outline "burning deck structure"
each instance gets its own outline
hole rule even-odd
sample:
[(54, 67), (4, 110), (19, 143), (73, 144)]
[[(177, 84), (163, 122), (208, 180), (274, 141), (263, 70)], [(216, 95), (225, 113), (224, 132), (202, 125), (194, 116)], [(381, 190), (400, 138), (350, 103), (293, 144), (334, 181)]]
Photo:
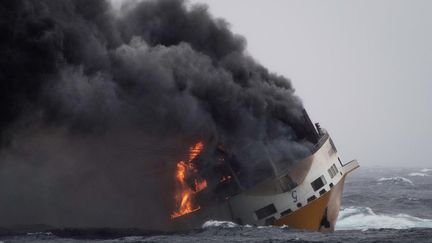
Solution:
[[(223, 145), (217, 145), (215, 151), (207, 151), (204, 142), (199, 142), (190, 147), (188, 161), (178, 161), (176, 175), (177, 188), (175, 197), (176, 209), (171, 216), (179, 228), (185, 229), (198, 227), (207, 220), (211, 219), (232, 221), (241, 224), (246, 224), (259, 226), (266, 225), (285, 225), (294, 228), (326, 232), (333, 231), (339, 211), (345, 178), (350, 172), (359, 167), (358, 163), (354, 160), (345, 165), (338, 156), (337, 150), (329, 134), (317, 124), (314, 126), (305, 110), (303, 114), (304, 121), (302, 142), (310, 148), (310, 154), (303, 158), (298, 158), (298, 161), (286, 161), (287, 167), (280, 171), (275, 171), (270, 157), (268, 162), (269, 168), (257, 168), (256, 173), (247, 173)], [(209, 159), (216, 160), (210, 170), (205, 167)], [(256, 175), (258, 178), (249, 178)]]

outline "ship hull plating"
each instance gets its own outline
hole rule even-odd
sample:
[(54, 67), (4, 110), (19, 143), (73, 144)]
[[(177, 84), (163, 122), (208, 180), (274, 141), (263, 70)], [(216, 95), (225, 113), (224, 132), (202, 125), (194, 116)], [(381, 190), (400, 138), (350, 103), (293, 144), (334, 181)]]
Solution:
[(341, 203), (341, 199), (343, 190), (345, 177), (343, 177), (332, 189), (313, 201), (301, 208), (275, 221), (274, 226), (281, 226), (285, 225), (291, 227), (291, 228), (302, 229), (313, 231), (329, 232), (334, 231), (335, 226), (338, 216)]

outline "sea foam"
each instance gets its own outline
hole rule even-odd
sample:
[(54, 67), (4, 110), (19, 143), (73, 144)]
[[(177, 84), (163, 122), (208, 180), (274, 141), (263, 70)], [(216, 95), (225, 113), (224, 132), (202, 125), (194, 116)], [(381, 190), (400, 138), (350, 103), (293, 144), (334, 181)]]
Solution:
[(228, 221), (208, 220), (210, 221), (206, 221), (202, 226), (203, 229), (208, 228), (214, 227), (229, 228), (239, 227), (239, 225), (235, 223)]
[(412, 216), (405, 214), (398, 214), (394, 215), (384, 214), (376, 214), (371, 208), (367, 207), (349, 207), (341, 210), (339, 214), (338, 220), (336, 224), (336, 230), (363, 230), (372, 229), (387, 228), (398, 229), (417, 228), (415, 227), (424, 228), (432, 228), (432, 219), (425, 219)]
[(414, 185), (414, 183), (410, 180), (406, 178), (398, 176), (394, 177), (383, 177), (379, 179), (378, 178), (378, 182), (383, 183), (388, 183), (400, 185)]
[(410, 173), (409, 176), (413, 177), (417, 176), (421, 177), (430, 176), (428, 174), (424, 173), (416, 172), (412, 172), (414, 173)]

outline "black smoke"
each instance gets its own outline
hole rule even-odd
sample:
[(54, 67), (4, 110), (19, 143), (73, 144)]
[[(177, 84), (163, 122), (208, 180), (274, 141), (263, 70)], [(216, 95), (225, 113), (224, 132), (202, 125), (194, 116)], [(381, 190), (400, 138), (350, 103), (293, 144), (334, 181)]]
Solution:
[(188, 4), (181, 0), (155, 0), (126, 3), (121, 10), (114, 10), (109, 2), (101, 0), (1, 0), (0, 5), (0, 214), (0, 225), (43, 223), (59, 226), (99, 226), (160, 228), (167, 227), (173, 206), (173, 170), (177, 161), (185, 156), (189, 146), (198, 141), (204, 141), (215, 146), (222, 144), (252, 178), (260, 173), (259, 168), (270, 163), (275, 171), (287, 163), (305, 155), (309, 151), (304, 145), (304, 133), (301, 101), (296, 96), (289, 80), (270, 72), (247, 54), (243, 37), (233, 34), (224, 20), (212, 18), (205, 6)]

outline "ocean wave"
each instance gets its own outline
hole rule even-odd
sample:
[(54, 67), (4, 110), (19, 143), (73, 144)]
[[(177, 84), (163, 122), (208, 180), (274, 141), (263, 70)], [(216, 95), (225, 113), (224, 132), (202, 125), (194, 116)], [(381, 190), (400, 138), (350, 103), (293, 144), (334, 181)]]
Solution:
[(230, 228), (241, 227), (241, 226), (233, 222), (227, 221), (209, 220), (210, 221), (206, 221), (202, 226), (203, 229), (208, 228), (215, 227), (226, 228)]
[(378, 178), (378, 182), (383, 183), (388, 183), (400, 185), (414, 185), (414, 183), (410, 180), (406, 178), (398, 176), (394, 177), (383, 177), (379, 179)]
[(48, 232), (50, 231), (46, 232), (30, 232), (26, 234), (29, 236), (49, 236), (53, 235), (52, 232)]
[(408, 175), (412, 177), (418, 176), (421, 177), (430, 176), (428, 174), (419, 172), (414, 172), (409, 174)]
[(396, 229), (419, 228), (432, 228), (432, 219), (425, 219), (412, 216), (405, 214), (390, 215), (388, 214), (376, 214), (371, 208), (367, 207), (349, 207), (341, 210), (339, 214), (338, 220), (336, 224), (336, 230), (357, 230), (378, 229), (385, 228)]
[(432, 169), (426, 168), (425, 168), (420, 171), (424, 173), (428, 172), (432, 172)]

